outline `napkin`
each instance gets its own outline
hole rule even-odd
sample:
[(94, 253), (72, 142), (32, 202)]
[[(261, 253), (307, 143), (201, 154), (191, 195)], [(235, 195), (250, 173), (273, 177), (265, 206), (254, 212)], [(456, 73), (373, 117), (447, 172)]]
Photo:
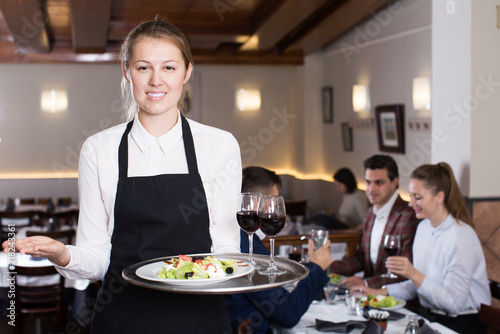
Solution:
[(420, 334), (438, 334), (441, 333), (433, 329), (426, 323), (424, 319), (420, 319), (418, 322), (420, 329)]
[(350, 320), (346, 322), (341, 322), (337, 323), (316, 319), (316, 330), (322, 332), (327, 332), (348, 333), (354, 329), (359, 328), (364, 329), (363, 334), (382, 334), (383, 332), (382, 328), (373, 320), (365, 321)]
[[(390, 310), (386, 310), (390, 313), (388, 320), (397, 320), (401, 319), (405, 317), (405, 314), (404, 314)], [(363, 307), (363, 316), (369, 320), (368, 311), (372, 309), (377, 309), (367, 305)]]

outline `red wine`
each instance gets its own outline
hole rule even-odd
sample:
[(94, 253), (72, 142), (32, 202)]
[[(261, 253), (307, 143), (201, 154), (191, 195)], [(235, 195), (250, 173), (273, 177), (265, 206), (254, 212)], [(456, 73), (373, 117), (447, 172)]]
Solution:
[(389, 256), (395, 256), (397, 254), (398, 250), (398, 248), (390, 248), (384, 247), (385, 251), (388, 255)]
[(237, 219), (238, 223), (242, 230), (248, 233), (251, 233), (256, 231), (259, 227), (259, 219), (256, 211), (239, 211), (241, 212), (237, 212)]
[(301, 261), (301, 257), (302, 258), (300, 253), (289, 253), (288, 257), (289, 257), (290, 260), (293, 260), (299, 262)]
[(259, 218), (259, 222), (260, 228), (265, 235), (270, 236), (275, 236), (281, 231), (285, 224), (285, 219), (286, 217), (284, 215), (280, 216), (276, 215), (260, 215)]

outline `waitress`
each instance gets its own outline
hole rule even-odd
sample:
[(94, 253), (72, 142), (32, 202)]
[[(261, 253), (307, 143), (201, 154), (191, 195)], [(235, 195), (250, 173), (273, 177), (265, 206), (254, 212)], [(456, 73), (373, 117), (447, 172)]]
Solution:
[(76, 246), (65, 246), (60, 242), (44, 237), (34, 237), (18, 240), (15, 246), (20, 252), (48, 258), (59, 267), (60, 273), (69, 278), (103, 279), (103, 285), (97, 297), (90, 333), (230, 333), (231, 329), (223, 297), (168, 293), (134, 286), (122, 279), (121, 272), (125, 267), (138, 262), (162, 256), (196, 253), (239, 252), (239, 228), (235, 220), (238, 195), (241, 187), (241, 161), (238, 143), (230, 133), (185, 119), (178, 110), (184, 86), (192, 74), (193, 62), (188, 42), (178, 28), (164, 21), (158, 19), (141, 24), (129, 33), (122, 47), (122, 94), (128, 107), (126, 117), (128, 122), (108, 129), (88, 138), (81, 150), (79, 176), (80, 213)]

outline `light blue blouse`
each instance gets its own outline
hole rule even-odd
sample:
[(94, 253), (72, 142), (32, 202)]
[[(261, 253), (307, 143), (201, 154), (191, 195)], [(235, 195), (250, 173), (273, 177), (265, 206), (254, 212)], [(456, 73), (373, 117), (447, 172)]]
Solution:
[(422, 306), (434, 310), (438, 310), (452, 316), (463, 314), (479, 309), (481, 304), (491, 305), (491, 297), (486, 270), (485, 258), (477, 235), (472, 227), (462, 222), (458, 222), (449, 214), (446, 219), (436, 228), (431, 225), (430, 220), (426, 219), (419, 223), (416, 234), (413, 247), (413, 264), (416, 269), (424, 274), (425, 278), (421, 286), (417, 289), (416, 285), (410, 280), (386, 286), (388, 293), (396, 298), (407, 300), (413, 299), (417, 295)]

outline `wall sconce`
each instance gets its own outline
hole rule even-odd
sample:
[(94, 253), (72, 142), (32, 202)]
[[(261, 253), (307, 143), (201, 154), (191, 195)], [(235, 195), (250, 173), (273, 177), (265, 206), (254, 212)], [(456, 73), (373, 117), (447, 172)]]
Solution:
[(359, 85), (359, 84), (353, 86), (352, 96), (353, 110), (357, 112), (366, 111), (370, 110), (370, 105), (369, 86), (367, 85)]
[(42, 112), (53, 113), (58, 113), (66, 111), (68, 106), (67, 92), (63, 90), (55, 90), (54, 89), (50, 90), (42, 91), (41, 98), (41, 106)]
[(415, 110), (431, 110), (431, 96), (430, 77), (418, 77), (413, 79), (413, 106)]
[(261, 99), (260, 90), (256, 89), (238, 89), (236, 92), (236, 105), (238, 110), (243, 112), (244, 111), (255, 111), (260, 110), (261, 104)]

